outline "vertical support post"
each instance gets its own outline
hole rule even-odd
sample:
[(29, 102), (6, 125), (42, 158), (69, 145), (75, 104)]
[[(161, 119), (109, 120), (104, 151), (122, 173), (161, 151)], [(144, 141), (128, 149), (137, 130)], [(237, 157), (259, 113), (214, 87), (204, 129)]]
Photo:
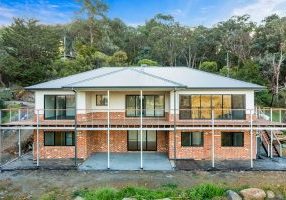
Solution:
[(143, 129), (142, 131), (143, 125), (143, 93), (141, 89), (140, 94), (140, 155), (141, 164), (140, 166), (142, 170), (143, 168)]
[(75, 151), (74, 149), (75, 154), (74, 157), (74, 163), (76, 167), (77, 165), (77, 137), (78, 133), (77, 130), (77, 122), (78, 124), (77, 119), (78, 119), (77, 116), (78, 115), (77, 110), (77, 92), (78, 91), (74, 90), (75, 96), (75, 120), (74, 135), (75, 135), (74, 138), (75, 138), (74, 145)]
[[(18, 129), (18, 157), (21, 157), (21, 129)], [(19, 109), (18, 112), (18, 121), (22, 120), (21, 119), (21, 109)]]
[(174, 106), (173, 104), (174, 108), (174, 121), (173, 119), (174, 123), (174, 170), (176, 167), (176, 114), (177, 116), (176, 111), (176, 90), (174, 90), (174, 99), (173, 97), (174, 101)]
[(273, 119), (273, 110), (274, 109), (270, 108), (270, 119), (271, 123)]
[(250, 158), (251, 162), (250, 164), (252, 169), (253, 167), (253, 114), (251, 109), (250, 111), (250, 138), (251, 136), (250, 141), (251, 144), (250, 149), (250, 155), (251, 153)]
[(214, 111), (212, 108), (212, 168), (216, 167), (215, 166), (215, 138), (214, 123)]
[(273, 158), (273, 131), (271, 128), (271, 135), (270, 148), (270, 157)]
[(107, 107), (107, 127), (108, 125), (107, 130), (107, 144), (108, 148), (106, 149), (108, 149), (107, 158), (107, 168), (110, 169), (110, 93), (108, 89), (107, 94), (107, 100), (108, 98)]
[(36, 147), (37, 145), (37, 166), (39, 166), (39, 110), (37, 110), (37, 127), (36, 125), (37, 130), (36, 128), (37, 134), (37, 140), (36, 143), (37, 141)]
[(12, 122), (12, 116), (11, 107), (9, 110), (9, 122)]
[(281, 124), (282, 120), (282, 112), (280, 107), (279, 112), (279, 121)]
[(21, 157), (21, 129), (19, 129), (18, 132), (18, 156)]

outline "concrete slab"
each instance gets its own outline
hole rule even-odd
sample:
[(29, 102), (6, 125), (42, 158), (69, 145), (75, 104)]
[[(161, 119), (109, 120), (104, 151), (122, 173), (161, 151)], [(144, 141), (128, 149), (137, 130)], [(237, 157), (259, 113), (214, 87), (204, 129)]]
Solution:
[[(110, 170), (141, 170), (140, 167), (140, 152), (130, 152), (126, 153), (110, 153)], [(151, 170), (158, 171), (156, 170), (164, 171), (168, 171), (173, 170), (173, 169), (169, 160), (167, 156), (168, 155), (164, 153), (152, 152), (143, 152), (143, 170)], [(87, 160), (83, 162), (83, 164), (79, 166), (79, 170), (107, 170), (107, 153), (95, 153), (90, 156)]]

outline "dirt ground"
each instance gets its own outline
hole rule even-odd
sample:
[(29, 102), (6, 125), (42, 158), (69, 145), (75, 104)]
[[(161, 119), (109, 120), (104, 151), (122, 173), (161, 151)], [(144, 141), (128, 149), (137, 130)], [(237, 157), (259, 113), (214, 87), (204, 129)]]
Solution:
[(286, 172), (211, 172), (195, 171), (189, 172), (185, 171), (165, 172), (147, 172), (137, 171), (129, 172), (125, 171), (99, 172), (90, 172), (47, 170), (34, 170), (28, 171), (20, 171), (2, 172), (0, 175), (0, 199), (38, 199), (44, 195), (53, 192), (57, 198), (55, 199), (72, 199), (75, 191), (86, 188), (93, 188), (112, 187), (119, 188), (127, 186), (140, 186), (150, 188), (154, 188), (159, 187), (165, 184), (175, 184), (182, 188), (187, 188), (202, 183), (213, 183), (222, 185), (230, 188), (259, 187), (265, 189), (270, 188), (279, 192), (286, 193)]

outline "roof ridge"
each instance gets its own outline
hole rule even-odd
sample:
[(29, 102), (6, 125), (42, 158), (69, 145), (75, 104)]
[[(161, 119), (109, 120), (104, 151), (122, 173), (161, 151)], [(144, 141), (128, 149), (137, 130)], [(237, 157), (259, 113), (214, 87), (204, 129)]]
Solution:
[(157, 76), (153, 74), (148, 73), (144, 71), (133, 68), (129, 68), (132, 69), (134, 71), (138, 72), (142, 74), (144, 74), (150, 76), (154, 78), (160, 79), (164, 81), (169, 82), (173, 84), (175, 84), (179, 86), (187, 87), (187, 86), (177, 82), (169, 80), (169, 79), (164, 78)]
[(62, 88), (63, 88), (70, 85), (75, 84), (86, 81), (91, 80), (95, 78), (103, 77), (117, 72), (126, 70), (128, 68), (123, 67), (125, 68), (121, 68), (115, 71), (108, 72), (103, 74), (91, 77), (89, 77), (89, 78), (74, 82), (68, 84), (63, 86)]

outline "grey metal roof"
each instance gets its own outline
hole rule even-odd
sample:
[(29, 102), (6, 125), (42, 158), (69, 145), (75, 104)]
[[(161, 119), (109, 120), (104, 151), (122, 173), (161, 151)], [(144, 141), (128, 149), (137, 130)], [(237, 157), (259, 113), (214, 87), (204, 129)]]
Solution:
[(259, 85), (246, 82), (230, 78), (202, 71), (186, 67), (105, 67), (97, 69), (62, 78), (31, 86), (27, 87), (26, 89), (34, 90), (49, 89), (72, 88), (178, 88), (201, 89), (253, 89), (257, 90), (265, 88)]

